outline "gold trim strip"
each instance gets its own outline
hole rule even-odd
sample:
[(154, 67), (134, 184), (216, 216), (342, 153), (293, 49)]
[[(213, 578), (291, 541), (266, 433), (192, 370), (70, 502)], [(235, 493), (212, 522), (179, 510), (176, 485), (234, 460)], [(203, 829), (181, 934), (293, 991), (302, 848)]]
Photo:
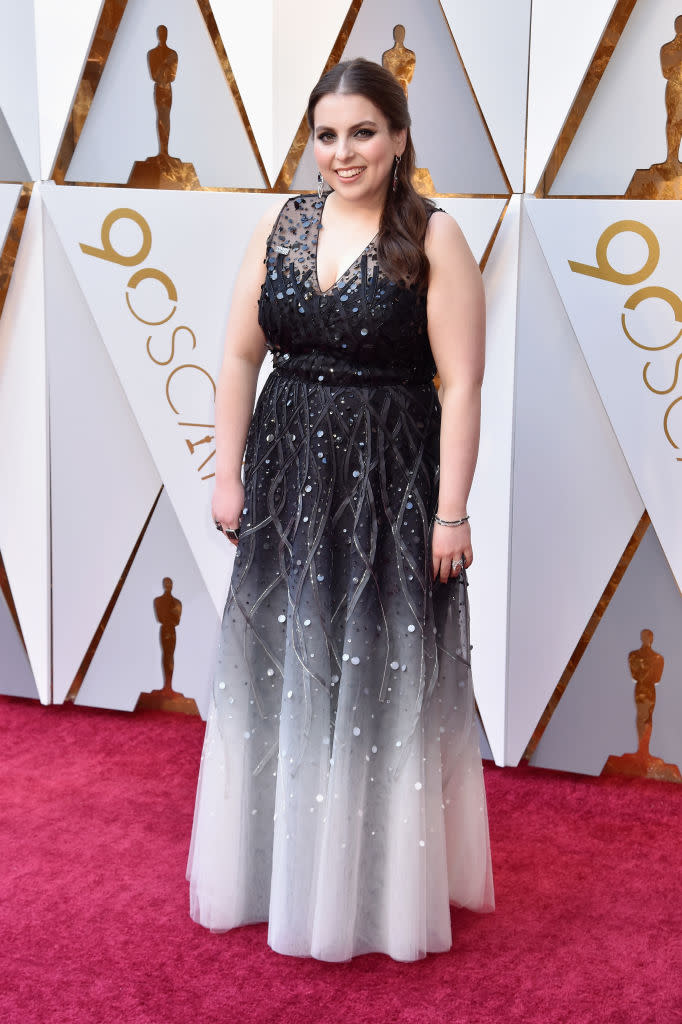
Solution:
[(618, 0), (614, 8), (587, 70), (550, 156), (535, 194), (539, 198), (547, 198), (561, 166), (573, 141), (584, 116), (633, 10), (637, 0)]
[(158, 503), (164, 489), (162, 485), (154, 501), (116, 587), (102, 617), (65, 698), (63, 703), (74, 703), (80, 691), (89, 668), (127, 578)]
[(481, 273), (483, 273), (500, 230), (501, 226), (510, 204), (511, 197), (507, 197), (507, 201), (499, 217), (488, 244), (486, 247), (479, 263)]
[(595, 633), (609, 604), (622, 580), (651, 522), (649, 514), (645, 511), (634, 531), (619, 562), (606, 586), (588, 623), (570, 658), (566, 667), (528, 743), (521, 760), (528, 762), (534, 753), (546, 728), (580, 661)]
[(105, 0), (93, 37), (90, 50), (85, 63), (52, 172), (52, 178), (58, 184), (63, 185), (84, 124), (87, 117), (121, 21), (127, 5), (127, 0)]
[(1, 552), (0, 553), (0, 591), (2, 592), (18, 634), (26, 651), (26, 646), (18, 615), (14, 601)]
[(0, 261), (0, 318), (3, 311), (25, 223), (26, 216), (32, 192), (33, 183), (22, 185), (8, 230)]

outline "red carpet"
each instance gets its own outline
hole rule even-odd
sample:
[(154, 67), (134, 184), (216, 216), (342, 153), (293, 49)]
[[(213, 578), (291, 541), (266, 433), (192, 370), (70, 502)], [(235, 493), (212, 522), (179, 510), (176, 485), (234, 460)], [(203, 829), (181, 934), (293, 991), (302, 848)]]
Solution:
[(203, 724), (195, 719), (152, 712), (134, 715), (65, 706), (44, 708), (34, 703), (0, 697), (2, 744), (0, 861), (3, 879), (0, 907), (0, 1021), (15, 1024), (214, 1024), (550, 1024), (677, 1024), (682, 1021), (682, 788), (670, 784), (591, 779), (529, 769), (486, 769), (498, 909), (493, 916), (454, 912), (455, 945), (450, 953), (405, 966), (375, 954), (339, 966), (280, 957), (266, 946), (266, 926), (253, 926), (225, 935), (211, 935), (189, 921), (184, 874)]

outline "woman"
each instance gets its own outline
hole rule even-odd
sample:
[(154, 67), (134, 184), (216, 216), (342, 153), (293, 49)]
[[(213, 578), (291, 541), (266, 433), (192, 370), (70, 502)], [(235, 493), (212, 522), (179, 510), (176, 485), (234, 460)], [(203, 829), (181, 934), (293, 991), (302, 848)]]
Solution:
[[(235, 288), (216, 405), (217, 459), (213, 517), (237, 549), (202, 760), (188, 872), (192, 918), (215, 931), (268, 919), (270, 945), (279, 952), (336, 961), (376, 950), (406, 961), (451, 947), (449, 901), (475, 909), (493, 908), (486, 810), (471, 691), (465, 571), (473, 559), (466, 503), (477, 455), (484, 340), (484, 306), (480, 273), (457, 224), (411, 188), (415, 160), (405, 95), (389, 71), (359, 59), (329, 70), (311, 94), (308, 111), (320, 181), (319, 194), (292, 198), (263, 220), (253, 236)], [(268, 348), (274, 353), (274, 367), (252, 415), (257, 373)], [(442, 384), (442, 413), (432, 381), (437, 367)]]

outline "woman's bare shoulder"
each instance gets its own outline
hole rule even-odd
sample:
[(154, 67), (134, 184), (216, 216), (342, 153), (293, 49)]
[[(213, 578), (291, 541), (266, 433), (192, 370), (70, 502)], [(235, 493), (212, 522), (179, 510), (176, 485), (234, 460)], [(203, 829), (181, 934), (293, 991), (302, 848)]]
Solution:
[(469, 252), (469, 247), (462, 229), (453, 216), (441, 209), (435, 209), (429, 218), (425, 239), (425, 248), (429, 259), (443, 250), (452, 251), (453, 248)]

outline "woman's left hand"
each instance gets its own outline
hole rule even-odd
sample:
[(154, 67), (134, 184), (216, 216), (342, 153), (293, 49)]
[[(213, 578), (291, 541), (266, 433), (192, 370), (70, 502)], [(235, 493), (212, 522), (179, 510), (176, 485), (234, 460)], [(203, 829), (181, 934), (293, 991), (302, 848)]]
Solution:
[(469, 523), (468, 522), (456, 527), (443, 526), (434, 522), (432, 540), (432, 574), (434, 582), (438, 577), (444, 584), (449, 578), (459, 576), (462, 564), (462, 557), (464, 557), (464, 567), (469, 568), (473, 561), (473, 552), (471, 544), (471, 536)]

